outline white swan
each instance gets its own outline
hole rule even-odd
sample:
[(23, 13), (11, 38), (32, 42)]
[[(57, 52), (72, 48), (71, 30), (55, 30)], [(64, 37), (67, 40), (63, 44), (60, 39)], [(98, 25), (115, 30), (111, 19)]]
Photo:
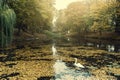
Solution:
[(77, 62), (77, 58), (74, 58), (75, 60), (74, 66), (81, 68), (85, 68), (82, 64), (78, 63)]
[(54, 56), (57, 52), (57, 51), (54, 45), (52, 47), (53, 54)]

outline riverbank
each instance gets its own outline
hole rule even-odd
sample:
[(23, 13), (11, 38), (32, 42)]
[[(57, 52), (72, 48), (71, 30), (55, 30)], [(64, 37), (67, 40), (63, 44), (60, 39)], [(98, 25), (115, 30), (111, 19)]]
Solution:
[(72, 67), (68, 65), (67, 64), (73, 64), (74, 62), (74, 58), (77, 58), (79, 63), (80, 63), (87, 67), (94, 77), (100, 80), (105, 80), (109, 79), (116, 80), (115, 78), (118, 78), (119, 80), (120, 74), (120, 54), (118, 53), (110, 53), (106, 51), (97, 49), (91, 47), (75, 46), (67, 45), (67, 46), (60, 44), (57, 45), (58, 54), (59, 56), (55, 58), (54, 58), (52, 54), (51, 47), (53, 45), (39, 45), (39, 47), (35, 48), (31, 47), (27, 47), (22, 49), (17, 49), (11, 52), (1, 53), (0, 54), (0, 79), (2, 80), (6, 79), (13, 80), (48, 80), (55, 75), (53, 66), (56, 60), (60, 58), (64, 61), (68, 67)]
[(85, 37), (88, 38), (98, 39), (107, 40), (115, 40), (120, 41), (120, 37), (118, 33), (110, 32), (106, 32), (100, 33), (102, 34), (95, 32), (97, 33), (91, 33), (86, 35)]
[(77, 34), (79, 33), (72, 33), (67, 35), (67, 36), (75, 38), (86, 38), (93, 39), (106, 40), (113, 40), (120, 41), (120, 37), (118, 33), (112, 32), (102, 32), (101, 34), (98, 32), (80, 32), (82, 33)]

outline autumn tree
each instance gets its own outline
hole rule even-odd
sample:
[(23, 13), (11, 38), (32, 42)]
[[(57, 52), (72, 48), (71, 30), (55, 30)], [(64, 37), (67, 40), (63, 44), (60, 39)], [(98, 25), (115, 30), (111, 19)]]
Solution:
[(66, 29), (70, 30), (74, 32), (92, 32), (90, 31), (99, 32), (101, 34), (102, 32), (109, 31), (114, 31), (115, 26), (114, 23), (114, 15), (116, 14), (115, 9), (116, 5), (116, 1), (114, 0), (84, 0), (86, 1), (75, 2), (70, 4), (67, 8), (67, 9), (62, 10), (62, 13), (60, 13), (60, 18), (58, 18), (58, 22), (57, 20), (58, 26), (63, 27), (58, 29), (63, 29), (60, 31), (64, 31), (64, 28), (66, 31)]
[[(87, 12), (88, 8), (86, 5), (87, 4), (82, 4), (82, 2), (73, 2), (75, 3), (71, 3), (67, 8), (68, 9), (63, 10), (62, 13), (58, 19), (58, 21), (59, 25), (57, 26), (61, 25), (62, 28), (64, 24), (64, 28), (61, 29), (65, 29), (67, 32), (69, 30), (74, 32), (78, 32), (87, 31), (88, 30), (88, 26), (87, 22), (89, 22), (89, 18), (87, 21), (86, 17), (90, 16), (88, 14), (88, 10)], [(60, 24), (61, 23), (63, 24)]]
[(38, 32), (38, 33), (42, 32), (42, 31), (47, 29), (47, 30), (51, 28), (52, 22), (52, 15), (53, 17), (52, 13), (53, 5), (52, 7), (53, 1), (54, 0), (9, 0), (9, 5), (14, 9), (17, 14), (17, 24), (16, 28), (18, 28), (18, 33), (22, 32), (20, 31), (32, 32), (30, 33)]

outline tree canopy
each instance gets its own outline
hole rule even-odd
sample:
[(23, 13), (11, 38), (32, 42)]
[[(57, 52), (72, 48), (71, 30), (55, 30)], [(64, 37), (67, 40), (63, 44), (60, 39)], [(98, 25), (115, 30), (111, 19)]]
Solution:
[(52, 3), (53, 5), (53, 0), (11, 0), (8, 2), (10, 6), (14, 9), (17, 14), (16, 13), (17, 17), (17, 24), (16, 28), (17, 27), (19, 31), (19, 34), (21, 30), (26, 31), (33, 32), (31, 33), (38, 32), (38, 33), (44, 30), (49, 30), (51, 28), (52, 22), (53, 13), (52, 12), (54, 8), (53, 9)]
[(93, 31), (97, 32), (110, 31), (115, 31), (115, 26), (116, 28), (115, 23), (114, 17), (116, 14), (116, 6), (117, 2), (114, 0), (87, 0), (85, 1), (80, 1), (72, 3), (66, 8), (68, 9), (61, 10), (59, 14), (60, 17), (58, 18), (57, 25), (59, 27), (59, 31), (65, 31), (63, 30), (67, 29), (66, 31), (70, 30), (71, 31), (80, 33), (78, 32), (89, 32)]

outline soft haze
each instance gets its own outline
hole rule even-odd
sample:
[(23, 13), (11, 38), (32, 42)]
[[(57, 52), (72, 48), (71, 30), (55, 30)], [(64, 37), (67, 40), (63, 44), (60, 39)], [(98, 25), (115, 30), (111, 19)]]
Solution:
[(77, 1), (81, 1), (79, 0), (56, 0), (55, 5), (54, 5), (57, 10), (64, 9), (65, 8), (71, 3)]

